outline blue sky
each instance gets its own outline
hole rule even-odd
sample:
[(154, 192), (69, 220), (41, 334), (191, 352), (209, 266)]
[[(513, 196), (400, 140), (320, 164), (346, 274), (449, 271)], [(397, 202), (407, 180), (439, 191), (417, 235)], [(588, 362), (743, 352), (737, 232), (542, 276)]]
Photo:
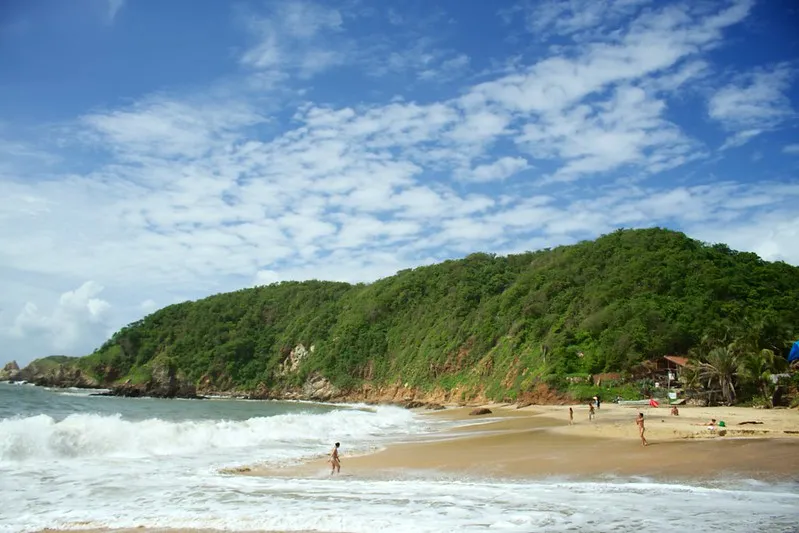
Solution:
[(580, 241), (623, 227), (665, 226), (776, 260), (799, 264), (799, 125), (797, 119), (799, 76), (799, 9), (793, 1), (544, 0), (515, 2), (409, 1), (280, 2), (173, 0), (6, 0), (0, 8), (0, 343), (0, 359), (24, 361), (50, 353), (87, 354), (114, 330), (162, 306), (223, 291), (288, 279), (373, 280), (406, 268), (483, 251), (505, 254)]

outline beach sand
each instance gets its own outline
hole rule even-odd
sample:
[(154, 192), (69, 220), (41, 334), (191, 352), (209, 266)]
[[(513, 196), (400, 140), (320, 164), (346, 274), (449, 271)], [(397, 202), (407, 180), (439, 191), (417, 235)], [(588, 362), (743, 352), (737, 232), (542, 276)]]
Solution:
[[(529, 479), (563, 476), (585, 479), (613, 476), (643, 476), (666, 480), (700, 481), (713, 479), (750, 478), (766, 481), (799, 481), (799, 411), (782, 409), (767, 410), (733, 407), (680, 407), (680, 416), (671, 416), (668, 408), (634, 408), (608, 404), (597, 410), (595, 421), (588, 421), (588, 407), (575, 405), (575, 424), (568, 425), (568, 406), (533, 406), (522, 408), (504, 405), (487, 405), (493, 414), (476, 417), (468, 414), (474, 407), (449, 409), (435, 412), (421, 411), (422, 416), (469, 424), (448, 430), (445, 434), (414, 437), (413, 441), (391, 445), (374, 453), (357, 456), (342, 455), (342, 476), (372, 478), (439, 474)], [(264, 465), (246, 465), (221, 472), (228, 475), (292, 477), (328, 477), (330, 467), (323, 456), (300, 464), (280, 468)], [(82, 533), (218, 533), (212, 530), (134, 528), (130, 529), (86, 529)], [(645, 413), (648, 447), (641, 446), (634, 419), (639, 411)], [(726, 422), (726, 435), (708, 431), (706, 424), (712, 418)], [(740, 424), (747, 421), (763, 422), (759, 424)]]
[[(671, 416), (668, 408), (636, 408), (607, 404), (597, 411), (595, 420), (589, 422), (587, 406), (575, 407), (575, 424), (568, 425), (568, 406), (534, 406), (518, 409), (511, 405), (490, 405), (493, 414), (484, 415), (485, 423), (457, 428), (444, 438), (424, 438), (415, 442), (399, 443), (371, 454), (351, 457), (342, 454), (342, 474), (361, 478), (427, 471), (455, 474), (517, 478), (537, 478), (555, 476), (590, 478), (609, 476), (649, 476), (662, 479), (705, 479), (737, 477), (771, 480), (799, 480), (799, 411), (776, 409), (680, 407), (680, 416)], [(330, 473), (326, 458), (321, 457), (302, 464), (280, 468), (254, 465), (226, 471), (230, 473), (261, 476), (314, 477)], [(472, 408), (456, 408), (422, 415), (456, 421), (475, 421), (476, 417), (467, 415)], [(645, 413), (647, 448), (641, 445), (634, 420), (639, 411)], [(712, 418), (726, 423), (726, 432), (707, 430), (707, 422)], [(762, 422), (758, 424), (744, 424), (740, 422)]]

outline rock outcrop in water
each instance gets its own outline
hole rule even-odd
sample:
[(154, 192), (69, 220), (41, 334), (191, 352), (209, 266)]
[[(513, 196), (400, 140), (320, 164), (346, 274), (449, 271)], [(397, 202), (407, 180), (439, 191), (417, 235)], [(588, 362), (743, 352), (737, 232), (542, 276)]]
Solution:
[(0, 372), (0, 381), (6, 381), (13, 380), (16, 376), (19, 373), (20, 369), (16, 361), (12, 361), (6, 364)]
[(140, 383), (133, 383), (129, 380), (121, 384), (111, 385), (108, 392), (101, 395), (131, 397), (178, 398), (200, 398), (197, 394), (196, 386), (185, 377), (182, 372), (178, 371), (173, 364), (164, 364), (154, 365), (150, 379)]
[(10, 381), (23, 381), (40, 386), (66, 388), (70, 387), (81, 388), (95, 388), (101, 385), (97, 379), (82, 369), (72, 364), (77, 358), (63, 356), (52, 356), (35, 360), (23, 369), (17, 371), (14, 376), (9, 378)]

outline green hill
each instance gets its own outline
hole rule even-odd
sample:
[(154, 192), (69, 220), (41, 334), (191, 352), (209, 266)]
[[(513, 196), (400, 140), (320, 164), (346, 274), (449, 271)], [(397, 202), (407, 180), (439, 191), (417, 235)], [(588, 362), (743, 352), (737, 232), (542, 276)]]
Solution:
[(483, 254), (404, 271), (368, 285), (313, 281), (287, 282), (233, 292), (166, 307), (120, 330), (94, 353), (77, 362), (100, 382), (129, 379), (134, 383), (149, 380), (154, 367), (166, 365), (193, 382), (215, 390), (287, 390), (302, 386), (310, 377), (323, 376), (339, 389), (352, 390), (366, 383), (377, 386), (401, 383), (420, 390), (453, 389), (483, 393), (490, 398), (511, 398), (554, 376), (628, 370), (643, 360), (671, 353), (686, 354), (705, 338), (754, 335), (761, 347), (784, 346), (799, 328), (799, 267), (762, 261), (756, 254), (735, 252), (724, 245), (708, 246), (671, 230), (619, 230), (594, 241), (505, 257)]

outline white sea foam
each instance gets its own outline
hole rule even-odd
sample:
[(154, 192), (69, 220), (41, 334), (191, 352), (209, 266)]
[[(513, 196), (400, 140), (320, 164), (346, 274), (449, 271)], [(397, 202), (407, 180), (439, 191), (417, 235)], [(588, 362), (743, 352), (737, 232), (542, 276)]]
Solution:
[[(359, 532), (542, 531), (636, 532), (663, 529), (699, 533), (712, 531), (794, 533), (799, 517), (797, 486), (754, 482), (702, 487), (657, 483), (647, 480), (512, 482), (408, 472), (371, 481), (347, 475), (347, 457), (354, 442), (363, 449), (429, 429), (428, 422), (404, 409), (381, 408), (366, 410), (349, 409), (318, 413), (293, 413), (235, 421), (213, 420), (170, 421), (157, 418), (135, 421), (119, 416), (74, 413), (59, 420), (44, 415), (0, 420), (0, 533), (35, 531), (47, 527), (79, 529), (89, 527), (192, 527), (231, 530), (303, 530)], [(341, 440), (344, 446), (343, 476), (332, 478), (324, 468), (312, 479), (253, 478), (219, 474), (219, 467), (263, 462), (280, 462), (325, 453), (333, 440)], [(135, 408), (174, 409), (176, 404), (134, 403)]]
[(60, 421), (46, 415), (23, 418), (0, 420), (0, 462), (87, 457), (97, 460), (103, 457), (141, 458), (152, 456), (189, 456), (201, 453), (218, 452), (250, 448), (273, 449), (277, 458), (286, 456), (282, 451), (299, 451), (337, 440), (362, 441), (400, 433), (415, 433), (422, 430), (422, 424), (407, 410), (381, 406), (375, 413), (356, 409), (334, 411), (322, 414), (285, 414), (267, 417), (257, 417), (242, 421), (206, 420), (174, 422), (155, 418), (141, 421), (124, 421), (120, 415), (106, 416), (91, 414), (72, 414)]
[(427, 479), (365, 480), (344, 477), (297, 480), (211, 476), (198, 473), (190, 473), (166, 479), (161, 475), (132, 487), (128, 479), (116, 479), (99, 489), (81, 484), (61, 487), (57, 497), (44, 500), (36, 513), (23, 513), (0, 526), (0, 531), (30, 531), (46, 526), (73, 528), (90, 526), (215, 528), (233, 530), (303, 530), (360, 532), (537, 531), (639, 532), (666, 529), (673, 531), (749, 533), (795, 533), (799, 497), (792, 489), (762, 491), (706, 489), (680, 485), (636, 483), (575, 483), (563, 482), (507, 483), (484, 480)]

